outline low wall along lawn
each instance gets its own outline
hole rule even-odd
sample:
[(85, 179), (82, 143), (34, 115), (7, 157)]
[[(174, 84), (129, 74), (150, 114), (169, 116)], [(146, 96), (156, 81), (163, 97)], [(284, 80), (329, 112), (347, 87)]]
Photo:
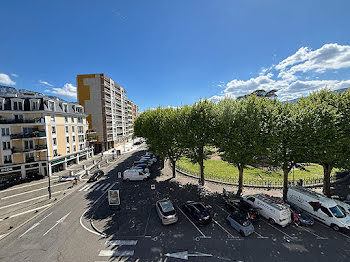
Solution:
[[(226, 162), (221, 160), (213, 160), (212, 159), (204, 161), (205, 171), (205, 177), (208, 179), (234, 183), (238, 182), (238, 169)], [(252, 167), (244, 168), (243, 183), (246, 184), (258, 184), (262, 185), (267, 183), (278, 185), (283, 183), (283, 171), (270, 171)], [(300, 170), (295, 167), (294, 171), (295, 184), (301, 177), (306, 184), (311, 183), (323, 183), (323, 167), (317, 164), (310, 164), (304, 167), (307, 171)], [(199, 177), (199, 164), (192, 164), (188, 159), (184, 158), (177, 162), (177, 168), (189, 174), (194, 175)], [(289, 181), (293, 181), (293, 170), (291, 170), (289, 177)], [(333, 169), (332, 178), (335, 175), (336, 169)]]

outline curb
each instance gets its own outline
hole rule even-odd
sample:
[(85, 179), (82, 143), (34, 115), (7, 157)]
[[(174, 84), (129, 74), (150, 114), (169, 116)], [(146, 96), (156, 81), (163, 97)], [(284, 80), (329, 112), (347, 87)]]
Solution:
[[(255, 185), (243, 184), (243, 187), (250, 188), (272, 189), (283, 189), (283, 186), (271, 186), (259, 185)], [(211, 179), (205, 179), (205, 181), (206, 181), (218, 184), (229, 185), (234, 186), (238, 186), (238, 183), (234, 183), (222, 181), (219, 181)], [(198, 177), (187, 173), (177, 168), (175, 168), (176, 172), (177, 172), (185, 176), (190, 177), (196, 179), (200, 178)], [(350, 175), (348, 175), (344, 177), (331, 182), (331, 185), (342, 182), (350, 178)], [(304, 185), (304, 187), (309, 188), (322, 187), (323, 185), (323, 183), (316, 183), (318, 184), (308, 185)], [(169, 163), (170, 168), (171, 167), (171, 163)]]

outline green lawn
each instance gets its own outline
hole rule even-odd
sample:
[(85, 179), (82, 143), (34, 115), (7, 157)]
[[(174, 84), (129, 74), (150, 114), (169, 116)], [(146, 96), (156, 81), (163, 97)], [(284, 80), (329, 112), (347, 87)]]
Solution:
[[(238, 179), (238, 169), (231, 165), (226, 162), (218, 160), (207, 160), (204, 162), (205, 168), (205, 173), (207, 178), (217, 178), (225, 180), (229, 179)], [(252, 180), (265, 181), (283, 181), (283, 172), (281, 171), (273, 172), (275, 171), (268, 171), (261, 169), (249, 167), (244, 169), (244, 181)], [(308, 179), (321, 178), (323, 177), (323, 170), (322, 166), (315, 164), (311, 164), (306, 167), (307, 171), (303, 171), (298, 169), (294, 169), (294, 176), (296, 182), (300, 177), (304, 180)], [(193, 174), (199, 174), (199, 167), (197, 164), (193, 164), (185, 158), (182, 158), (178, 163), (181, 169), (189, 171)], [(292, 181), (293, 179), (293, 169), (289, 175), (289, 180)], [(337, 170), (333, 170), (333, 174)]]

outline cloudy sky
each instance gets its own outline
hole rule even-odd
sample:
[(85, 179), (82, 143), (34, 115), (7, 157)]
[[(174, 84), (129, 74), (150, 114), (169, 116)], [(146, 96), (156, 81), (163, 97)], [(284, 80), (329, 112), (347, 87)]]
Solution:
[(96, 0), (54, 1), (38, 0), (34, 1), (2, 0), (0, 11), (1, 40), (0, 45), (0, 84), (59, 96), (70, 101), (76, 100), (76, 74), (105, 73), (126, 89), (128, 97), (140, 106), (141, 110), (158, 106), (190, 104), (201, 98), (221, 99), (226, 96), (235, 97), (247, 94), (257, 89), (277, 89), (280, 100), (288, 100), (308, 95), (312, 91), (322, 88), (338, 89), (350, 86), (350, 21), (348, 17), (349, 0), (320, 1), (302, 0), (287, 1), (275, 0), (222, 0), (218, 1), (206, 0)]

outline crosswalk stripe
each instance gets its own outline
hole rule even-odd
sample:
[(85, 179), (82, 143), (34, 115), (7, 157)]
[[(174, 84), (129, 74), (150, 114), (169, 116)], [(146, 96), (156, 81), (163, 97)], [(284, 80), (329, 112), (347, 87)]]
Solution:
[(110, 184), (111, 183), (107, 183), (101, 190), (101, 191), (105, 191), (106, 189)]
[(98, 185), (99, 184), (94, 184), (93, 186), (89, 188), (84, 190), (85, 191), (91, 190), (92, 192)]
[(104, 184), (100, 184), (99, 186), (94, 189), (95, 190), (97, 191), (98, 190), (102, 187), (104, 186)]
[(111, 189), (116, 183), (116, 182), (112, 184), (107, 190)]
[(98, 256), (109, 257), (126, 256), (133, 256), (134, 254), (134, 250), (115, 250), (117, 251), (109, 250), (101, 250)]
[(137, 240), (109, 240), (111, 241), (106, 241), (106, 243), (104, 244), (109, 245), (131, 245), (129, 246), (135, 245), (137, 244)]
[(90, 185), (88, 184), (86, 185), (80, 189), (78, 190), (81, 191), (82, 191), (88, 187), (90, 187)]

